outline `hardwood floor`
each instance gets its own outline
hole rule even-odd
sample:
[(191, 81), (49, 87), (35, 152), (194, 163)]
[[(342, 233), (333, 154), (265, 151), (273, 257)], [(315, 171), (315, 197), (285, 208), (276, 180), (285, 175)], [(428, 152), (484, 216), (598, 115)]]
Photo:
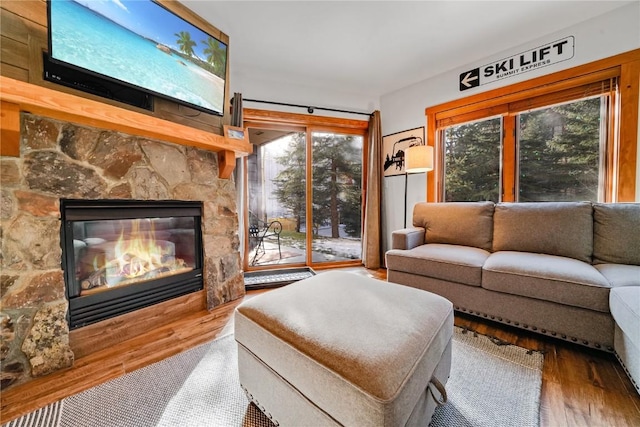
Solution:
[[(530, 349), (544, 351), (544, 365), (540, 415), (542, 427), (577, 426), (598, 426), (609, 427), (640, 426), (640, 397), (613, 355), (585, 348), (488, 321), (464, 315), (456, 315), (455, 324)], [(112, 347), (78, 358), (73, 367), (10, 389), (0, 396), (1, 405), (0, 422), (5, 423), (19, 416), (48, 404), (162, 359), (227, 333), (230, 329), (233, 310), (242, 300), (238, 300), (219, 307), (212, 312), (202, 311), (188, 316)], [(344, 270), (386, 280), (386, 270), (368, 270), (362, 267), (351, 267)], [(245, 298), (249, 298), (266, 290), (257, 290), (249, 293)]]

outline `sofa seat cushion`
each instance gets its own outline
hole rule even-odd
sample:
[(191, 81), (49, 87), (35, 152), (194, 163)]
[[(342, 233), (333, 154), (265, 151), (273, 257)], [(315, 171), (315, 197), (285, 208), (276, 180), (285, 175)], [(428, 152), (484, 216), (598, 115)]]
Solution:
[(488, 251), (474, 247), (444, 244), (425, 244), (410, 250), (389, 250), (386, 255), (386, 265), (388, 269), (474, 286), (481, 286), (482, 266), (490, 255)]
[(625, 286), (611, 289), (609, 301), (611, 313), (616, 323), (625, 334), (633, 343), (636, 347), (640, 347), (640, 286)]
[(598, 264), (593, 266), (609, 281), (611, 287), (628, 286), (640, 286), (640, 266), (621, 264)]
[(482, 276), (482, 287), (490, 290), (533, 298), (578, 307), (605, 312), (609, 312), (609, 295), (610, 285), (603, 275), (591, 265), (571, 258), (543, 254), (507, 251), (491, 253), (484, 266)]

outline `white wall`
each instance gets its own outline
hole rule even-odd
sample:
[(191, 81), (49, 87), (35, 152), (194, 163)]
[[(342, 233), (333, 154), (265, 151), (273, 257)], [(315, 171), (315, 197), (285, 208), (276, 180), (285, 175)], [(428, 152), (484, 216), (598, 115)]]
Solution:
[[(383, 134), (386, 135), (426, 125), (425, 108), (493, 89), (523, 81), (640, 48), (640, 1), (617, 9), (609, 13), (568, 28), (563, 31), (541, 37), (524, 45), (517, 46), (507, 51), (498, 52), (494, 55), (483, 60), (466, 65), (381, 97), (380, 104)], [(458, 79), (462, 73), (569, 36), (575, 36), (575, 54), (572, 59), (474, 88), (460, 92)], [(389, 249), (392, 230), (402, 228), (403, 224), (402, 215), (392, 214), (386, 209), (383, 212), (383, 245), (385, 250)], [(397, 181), (386, 181), (384, 185), (385, 194), (383, 200), (384, 206), (395, 206), (398, 192), (404, 192), (403, 183)], [(425, 201), (426, 197), (426, 182), (419, 185), (409, 182), (409, 200)], [(640, 201), (640, 174), (637, 174), (637, 194)], [(411, 204), (407, 209), (411, 211)]]
[[(458, 68), (381, 97), (382, 126), (384, 135), (425, 125), (426, 121), (424, 113), (425, 108), (449, 101), (505, 86), (587, 63), (632, 50), (640, 47), (640, 1), (617, 9), (609, 13), (556, 33), (547, 35), (523, 45), (517, 46), (507, 51), (498, 52), (494, 55), (483, 60), (462, 66)], [(567, 36), (575, 36), (575, 54), (572, 59), (512, 77), (460, 93), (458, 80), (460, 73), (528, 50)]]

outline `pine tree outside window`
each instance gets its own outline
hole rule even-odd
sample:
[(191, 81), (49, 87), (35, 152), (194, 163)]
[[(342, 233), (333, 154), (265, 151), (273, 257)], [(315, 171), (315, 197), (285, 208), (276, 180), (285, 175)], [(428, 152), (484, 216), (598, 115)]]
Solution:
[[(607, 107), (610, 103), (608, 94), (512, 114), (505, 114), (506, 120), (514, 120), (516, 124), (515, 138), (505, 134), (504, 121), (501, 116), (459, 124), (441, 130), (444, 149), (444, 201), (501, 201), (503, 173), (516, 173), (508, 180), (515, 183), (514, 199), (521, 202), (542, 201), (602, 201), (604, 197), (604, 154), (607, 143)], [(516, 161), (513, 168), (504, 167), (503, 142), (516, 153)]]
[(602, 155), (606, 141), (606, 134), (605, 130), (607, 97), (603, 96), (567, 103), (520, 114), (518, 118), (518, 201), (602, 201), (604, 197), (604, 180)]
[(444, 130), (445, 164), (445, 201), (491, 201), (498, 202), (500, 197), (500, 160), (502, 133), (502, 119), (498, 117), (450, 127)]

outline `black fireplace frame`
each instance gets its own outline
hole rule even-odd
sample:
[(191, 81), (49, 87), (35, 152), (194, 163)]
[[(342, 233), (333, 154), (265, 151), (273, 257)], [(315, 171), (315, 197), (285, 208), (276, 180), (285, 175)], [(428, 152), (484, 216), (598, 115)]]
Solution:
[[(71, 330), (127, 313), (203, 289), (202, 202), (194, 201), (162, 200), (139, 200), (109, 199), (95, 200), (61, 199), (60, 203), (62, 224), (61, 229), (62, 265), (65, 283), (65, 295), (69, 303), (67, 318)], [(80, 296), (80, 283), (76, 282), (73, 240), (73, 222), (80, 221), (131, 219), (160, 217), (193, 217), (195, 236), (195, 268), (188, 272), (111, 289), (91, 295)]]

